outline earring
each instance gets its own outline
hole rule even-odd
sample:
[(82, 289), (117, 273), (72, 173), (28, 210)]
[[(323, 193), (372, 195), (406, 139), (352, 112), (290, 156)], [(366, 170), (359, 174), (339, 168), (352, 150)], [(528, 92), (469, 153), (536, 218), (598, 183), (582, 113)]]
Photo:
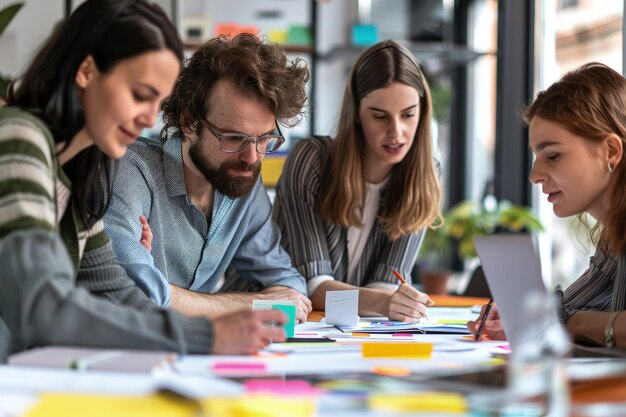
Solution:
[(611, 163), (609, 161), (608, 163), (608, 167), (607, 165), (609, 173), (609, 174), (613, 173), (614, 168), (613, 167)]

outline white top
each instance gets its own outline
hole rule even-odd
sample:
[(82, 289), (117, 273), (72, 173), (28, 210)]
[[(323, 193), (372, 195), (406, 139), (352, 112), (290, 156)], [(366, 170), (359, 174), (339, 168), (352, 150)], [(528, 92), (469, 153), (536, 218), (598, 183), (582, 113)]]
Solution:
[(366, 193), (363, 205), (361, 209), (361, 217), (362, 227), (350, 227), (347, 232), (348, 264), (348, 281), (359, 278), (351, 282), (361, 282), (363, 277), (354, 277), (355, 272), (360, 258), (376, 218), (380, 203), (380, 191), (385, 186), (388, 181), (389, 177), (378, 184), (366, 183)]

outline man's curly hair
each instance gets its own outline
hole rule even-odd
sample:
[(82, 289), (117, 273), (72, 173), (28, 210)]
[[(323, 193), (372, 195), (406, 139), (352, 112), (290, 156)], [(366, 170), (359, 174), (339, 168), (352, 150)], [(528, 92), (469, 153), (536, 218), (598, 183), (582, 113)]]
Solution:
[(205, 43), (188, 59), (177, 80), (171, 95), (162, 102), (161, 107), (165, 124), (160, 133), (163, 141), (171, 134), (182, 137), (182, 128), (185, 127), (197, 132), (199, 126), (203, 125), (202, 120), (209, 114), (208, 97), (213, 86), (220, 79), (229, 79), (239, 91), (262, 103), (266, 104), (280, 124), (291, 127), (296, 125), (300, 122), (305, 111), (304, 107), (307, 101), (305, 86), (310, 77), (306, 63), (300, 57), (289, 61), (283, 49), (277, 45), (265, 43), (252, 34), (243, 34), (233, 37), (221, 36)]

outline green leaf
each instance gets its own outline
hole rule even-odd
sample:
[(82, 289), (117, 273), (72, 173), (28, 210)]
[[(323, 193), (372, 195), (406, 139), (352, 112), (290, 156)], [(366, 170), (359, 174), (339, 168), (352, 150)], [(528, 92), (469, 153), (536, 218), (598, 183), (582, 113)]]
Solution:
[(23, 7), (23, 3), (17, 3), (8, 6), (0, 11), (0, 35), (2, 34), (13, 18), (18, 11)]

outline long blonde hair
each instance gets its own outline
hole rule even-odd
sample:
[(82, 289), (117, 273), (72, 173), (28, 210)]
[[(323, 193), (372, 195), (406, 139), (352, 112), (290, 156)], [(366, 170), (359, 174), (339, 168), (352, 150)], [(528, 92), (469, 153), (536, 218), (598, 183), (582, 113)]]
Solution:
[(372, 46), (362, 54), (352, 68), (344, 93), (337, 134), (329, 160), (325, 162), (321, 182), (321, 190), (318, 208), (322, 216), (329, 221), (347, 227), (362, 225), (359, 213), (366, 191), (363, 163), (365, 155), (364, 137), (361, 126), (357, 122), (359, 108), (362, 98), (373, 91), (388, 86), (394, 81), (416, 88), (420, 97), (420, 116), (413, 144), (404, 159), (393, 167), (384, 204), (384, 210), (379, 217), (386, 233), (393, 240), (440, 220), (441, 191), (432, 151), (431, 124), (432, 105), (430, 92), (423, 72), (409, 51), (395, 42), (388, 40)]

